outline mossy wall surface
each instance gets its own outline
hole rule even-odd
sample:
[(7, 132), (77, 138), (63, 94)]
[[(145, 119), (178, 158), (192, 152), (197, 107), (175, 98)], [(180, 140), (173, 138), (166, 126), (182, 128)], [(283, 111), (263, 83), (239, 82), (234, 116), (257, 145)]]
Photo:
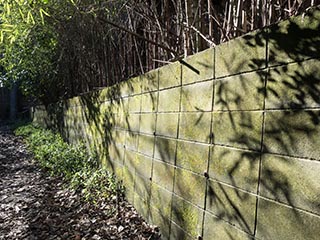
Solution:
[(39, 106), (34, 111), (34, 122), (58, 128), (70, 142), (85, 141), (87, 145), (97, 150), (103, 164), (116, 173), (126, 186), (127, 198), (146, 219), (160, 227), (164, 239), (195, 239), (199, 237), (210, 240), (247, 239), (302, 239), (319, 239), (320, 233), (320, 38), (320, 11), (316, 9), (303, 16), (293, 18), (271, 27), (233, 40), (184, 59), (182, 63), (174, 63), (100, 91), (71, 99), (48, 107)]

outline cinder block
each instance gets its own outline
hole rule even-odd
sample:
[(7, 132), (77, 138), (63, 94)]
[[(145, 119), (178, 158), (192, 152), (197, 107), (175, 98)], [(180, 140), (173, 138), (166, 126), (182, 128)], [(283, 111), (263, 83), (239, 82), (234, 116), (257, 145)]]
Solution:
[(150, 210), (150, 202), (147, 200), (142, 198), (137, 194), (135, 192), (134, 199), (134, 206), (137, 211), (145, 220), (149, 218)]
[(214, 57), (214, 49), (211, 48), (191, 56), (187, 57), (187, 58), (180, 61), (180, 63), (182, 67), (182, 82), (183, 84), (195, 82), (203, 80), (212, 79), (213, 79), (214, 74), (213, 76), (214, 69), (213, 65)]
[(114, 123), (113, 125), (117, 128), (124, 129), (128, 129), (128, 127), (129, 115), (124, 113), (115, 113), (114, 115), (113, 113), (114, 119)]
[(166, 191), (168, 190), (163, 189), (157, 185), (156, 184), (152, 184), (151, 187), (151, 194), (150, 205), (154, 208), (158, 210), (161, 215), (163, 219), (167, 219), (167, 222), (170, 218), (171, 210), (172, 192)]
[(120, 98), (118, 99), (112, 99), (110, 103), (111, 103), (112, 108), (109, 110), (111, 111), (116, 114), (116, 113), (119, 114), (124, 113), (128, 113), (129, 103), (129, 99), (127, 98)]
[(162, 114), (157, 114), (157, 123), (156, 134), (159, 135), (176, 138), (177, 137), (178, 119), (179, 115), (175, 113), (160, 113)]
[(118, 180), (122, 180), (123, 176), (123, 170), (124, 166), (120, 163), (116, 161), (111, 161), (110, 164), (111, 162), (113, 172), (117, 178)]
[(314, 59), (306, 61), (287, 65), (270, 69), (270, 73), (268, 77), (267, 87), (266, 108), (269, 109), (281, 109), (288, 108), (295, 109), (311, 107), (320, 107), (320, 69), (319, 71), (320, 60)]
[(246, 73), (242, 74), (223, 78), (215, 81), (215, 97), (214, 110), (262, 110), (264, 101), (265, 89), (266, 71), (256, 71), (258, 72)]
[(255, 150), (260, 150), (261, 144), (262, 124), (263, 116), (262, 112), (214, 112), (213, 115), (213, 140), (215, 144), (228, 145), (226, 146), (236, 147)]
[(105, 141), (111, 143), (113, 143), (119, 145), (124, 145), (125, 143), (126, 133), (128, 132), (118, 129), (113, 129), (111, 130), (106, 132), (105, 135)]
[(181, 113), (179, 131), (179, 138), (188, 140), (192, 140), (207, 143), (209, 143), (210, 139), (210, 133), (211, 117), (211, 113), (201, 112), (199, 113)]
[(187, 169), (200, 174), (203, 174), (203, 172), (207, 171), (208, 158), (209, 154), (209, 146), (206, 145), (187, 142), (182, 141), (178, 141), (177, 152), (177, 156), (176, 165), (185, 169)]
[(170, 89), (167, 90), (159, 91), (159, 98), (158, 111), (161, 112), (174, 112), (179, 111), (180, 100), (181, 88), (179, 87)]
[(140, 135), (139, 136), (138, 151), (143, 154), (147, 155), (151, 157), (153, 156), (154, 142), (154, 136)]
[(306, 239), (311, 240), (319, 240), (320, 231), (319, 227), (320, 223), (320, 216), (312, 215), (302, 211), (289, 207), (282, 205), (263, 199), (259, 199), (258, 209), (257, 230), (256, 237), (259, 239), (293, 239), (302, 240)]
[(266, 113), (266, 118), (264, 140), (264, 152), (278, 153), (298, 157), (314, 158), (320, 160), (320, 150), (319, 146), (320, 140), (320, 111), (274, 111)]
[(142, 95), (141, 96), (142, 100), (141, 107), (141, 112), (143, 112), (148, 113), (157, 111), (158, 101), (158, 93), (153, 92), (149, 92)]
[(141, 110), (141, 95), (134, 95), (136, 96), (132, 96), (127, 99), (129, 99), (129, 103), (128, 108), (129, 113), (139, 113)]
[(174, 192), (181, 197), (185, 199), (202, 208), (204, 207), (205, 190), (206, 186), (206, 179), (202, 176), (193, 173), (189, 171), (177, 168), (176, 170), (174, 188)]
[(194, 240), (195, 238), (195, 237), (191, 235), (184, 230), (175, 223), (171, 221), (170, 232), (170, 240), (182, 239), (187, 240)]
[(146, 114), (141, 114), (140, 132), (142, 133), (153, 134), (154, 134), (155, 130), (156, 118), (156, 114), (152, 113), (144, 113)]
[(126, 166), (130, 169), (134, 169), (136, 173), (145, 178), (149, 178), (148, 179), (151, 177), (152, 163), (152, 158), (149, 158), (131, 151), (126, 151), (125, 166)]
[[(126, 96), (137, 94), (141, 93), (141, 83), (140, 76), (132, 78), (131, 78), (125, 81), (123, 81), (119, 83), (116, 85), (117, 87), (114, 91), (114, 95), (119, 95), (123, 97)], [(116, 97), (111, 97), (114, 98)]]
[(132, 113), (128, 115), (124, 121), (126, 121), (127, 125), (127, 130), (132, 131), (138, 132), (140, 127), (140, 114), (136, 113)]
[(127, 132), (126, 141), (126, 149), (135, 150), (139, 149), (138, 148), (138, 134), (133, 132)]
[(288, 204), (288, 205), (297, 207), (320, 215), (320, 197), (319, 199), (320, 188), (319, 184), (320, 180), (320, 161), (313, 161), (276, 156), (269, 154), (263, 156), (261, 173), (260, 194), (269, 198)]
[(173, 189), (174, 171), (174, 166), (167, 164), (163, 162), (159, 162), (155, 160), (154, 160), (153, 164), (153, 168), (152, 181), (156, 183), (162, 187), (170, 191), (174, 190)]
[[(151, 202), (150, 211), (150, 223), (155, 225), (160, 228), (161, 238), (161, 239), (166, 240), (168, 240), (170, 237), (170, 221), (168, 217), (161, 211), (153, 206)], [(171, 202), (170, 203), (171, 205)]]
[[(110, 160), (119, 162), (123, 163), (124, 159), (124, 146), (122, 145), (117, 145), (112, 143), (108, 145), (108, 150), (109, 158)], [(100, 150), (99, 152), (101, 152)]]
[(209, 180), (208, 190), (207, 197), (207, 210), (216, 216), (223, 219), (228, 222), (238, 227), (249, 234), (253, 234), (255, 221), (256, 197), (245, 192), (232, 188), (220, 183)]
[[(138, 195), (140, 199), (146, 200), (145, 201), (149, 204), (150, 204), (151, 188), (151, 182), (149, 178), (148, 179), (138, 174), (136, 174), (135, 179), (135, 195)], [(135, 204), (136, 206), (136, 202), (135, 200)]]
[(290, 18), (289, 20), (283, 21), (269, 28), (268, 36), (269, 40), (268, 44), (269, 66), (272, 66), (295, 61), (301, 61), (301, 60), (315, 57), (319, 57), (320, 53), (319, 46), (320, 40), (319, 29), (320, 17), (320, 13), (319, 8), (308, 12), (302, 16), (294, 17)]
[(125, 194), (126, 198), (129, 202), (133, 204), (134, 198), (134, 190), (135, 174), (134, 170), (131, 170), (126, 167), (124, 167), (123, 170), (123, 179), (122, 177), (123, 184), (125, 188)]
[(241, 231), (223, 220), (214, 216), (207, 212), (205, 212), (205, 217), (204, 228), (203, 239), (208, 239), (208, 240), (212, 239), (235, 240), (251, 240), (254, 238), (250, 235), (245, 233), (246, 232)]
[(135, 172), (135, 163), (137, 160), (135, 159), (139, 157), (139, 156), (137, 152), (126, 149), (125, 150), (125, 159), (124, 164), (130, 171)]
[(157, 69), (155, 69), (140, 76), (141, 85), (142, 91), (142, 93), (147, 92), (154, 91), (158, 90), (159, 80), (159, 70)]
[(203, 82), (190, 85), (182, 87), (181, 103), (181, 107), (182, 111), (211, 111), (212, 109), (213, 86), (213, 81), (208, 81), (210, 82)]
[[(171, 224), (171, 239), (193, 239), (201, 234), (202, 223), (203, 217), (203, 210), (198, 208), (186, 201), (181, 198), (174, 195), (172, 205), (172, 221), (178, 225), (181, 229), (181, 231)], [(185, 233), (181, 232), (182, 229)]]
[(172, 63), (159, 68), (159, 89), (167, 88), (181, 85), (181, 66), (179, 62), (175, 62), (177, 63)]
[(154, 158), (155, 158), (164, 162), (174, 164), (175, 160), (176, 146), (176, 140), (159, 137), (156, 137), (155, 148)]
[(215, 77), (217, 78), (236, 74), (249, 71), (255, 71), (266, 67), (266, 35), (263, 29), (262, 31), (256, 31), (239, 38), (237, 38), (221, 44), (215, 47)]
[(211, 159), (209, 165), (209, 177), (221, 181), (242, 189), (255, 193), (257, 192), (258, 179), (259, 173), (259, 169), (260, 155), (259, 153), (241, 150), (237, 150), (229, 148), (217, 146), (212, 147)]

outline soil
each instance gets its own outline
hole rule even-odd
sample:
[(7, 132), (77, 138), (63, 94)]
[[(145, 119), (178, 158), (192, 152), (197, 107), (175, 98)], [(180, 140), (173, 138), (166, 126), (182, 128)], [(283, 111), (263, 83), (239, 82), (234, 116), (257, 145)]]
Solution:
[(21, 239), (35, 240), (40, 239), (50, 240), (51, 239), (69, 239), (80, 240), (91, 239), (95, 240), (104, 239), (161, 239), (159, 229), (155, 226), (150, 225), (143, 220), (132, 206), (124, 199), (119, 200), (101, 201), (95, 204), (84, 201), (79, 192), (66, 188), (66, 185), (62, 178), (49, 176), (44, 170), (40, 168), (32, 158), (21, 138), (13, 135), (7, 127), (0, 127), (0, 240)]

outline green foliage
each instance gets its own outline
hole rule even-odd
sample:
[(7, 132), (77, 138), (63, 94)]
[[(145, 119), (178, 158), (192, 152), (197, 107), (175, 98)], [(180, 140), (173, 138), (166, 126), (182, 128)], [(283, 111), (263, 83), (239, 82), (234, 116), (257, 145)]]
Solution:
[(81, 189), (86, 200), (91, 201), (96, 201), (99, 199), (110, 199), (124, 193), (123, 188), (113, 175), (105, 169), (99, 167), (98, 161), (95, 153), (89, 154), (83, 144), (79, 144), (75, 146), (69, 144), (63, 141), (62, 137), (57, 133), (28, 124), (20, 127), (15, 130), (16, 135), (24, 137), (30, 150), (32, 151), (36, 160), (53, 175), (58, 175), (63, 177), (70, 182), (70, 186), (75, 189)]
[(44, 101), (50, 98), (55, 101), (54, 95), (60, 86), (55, 80), (55, 72), (56, 67), (55, 64), (57, 57), (57, 34), (54, 23), (45, 20), (49, 19), (50, 14), (48, 13), (49, 9), (48, 1), (40, 0), (18, 0), (12, 1), (4, 0), (0, 0), (0, 52), (1, 56), (0, 63), (3, 69), (2, 74), (0, 74), (0, 81), (9, 86), (14, 82), (19, 84), (22, 91), (25, 95), (35, 97)]

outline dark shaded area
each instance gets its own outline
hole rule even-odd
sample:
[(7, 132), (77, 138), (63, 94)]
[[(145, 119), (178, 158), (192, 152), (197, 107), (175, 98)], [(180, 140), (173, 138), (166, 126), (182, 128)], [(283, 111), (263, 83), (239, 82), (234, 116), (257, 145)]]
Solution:
[(122, 199), (117, 204), (115, 199), (108, 201), (104, 201), (93, 204), (84, 201), (81, 193), (66, 189), (65, 184), (61, 178), (52, 177), (42, 170), (33, 162), (32, 157), (27, 151), (21, 139), (10, 134), (3, 132), (1, 127), (0, 132), (0, 197), (1, 203), (0, 210), (0, 239), (8, 240), (11, 239), (159, 239), (158, 231), (156, 227), (147, 225), (131, 205)]

